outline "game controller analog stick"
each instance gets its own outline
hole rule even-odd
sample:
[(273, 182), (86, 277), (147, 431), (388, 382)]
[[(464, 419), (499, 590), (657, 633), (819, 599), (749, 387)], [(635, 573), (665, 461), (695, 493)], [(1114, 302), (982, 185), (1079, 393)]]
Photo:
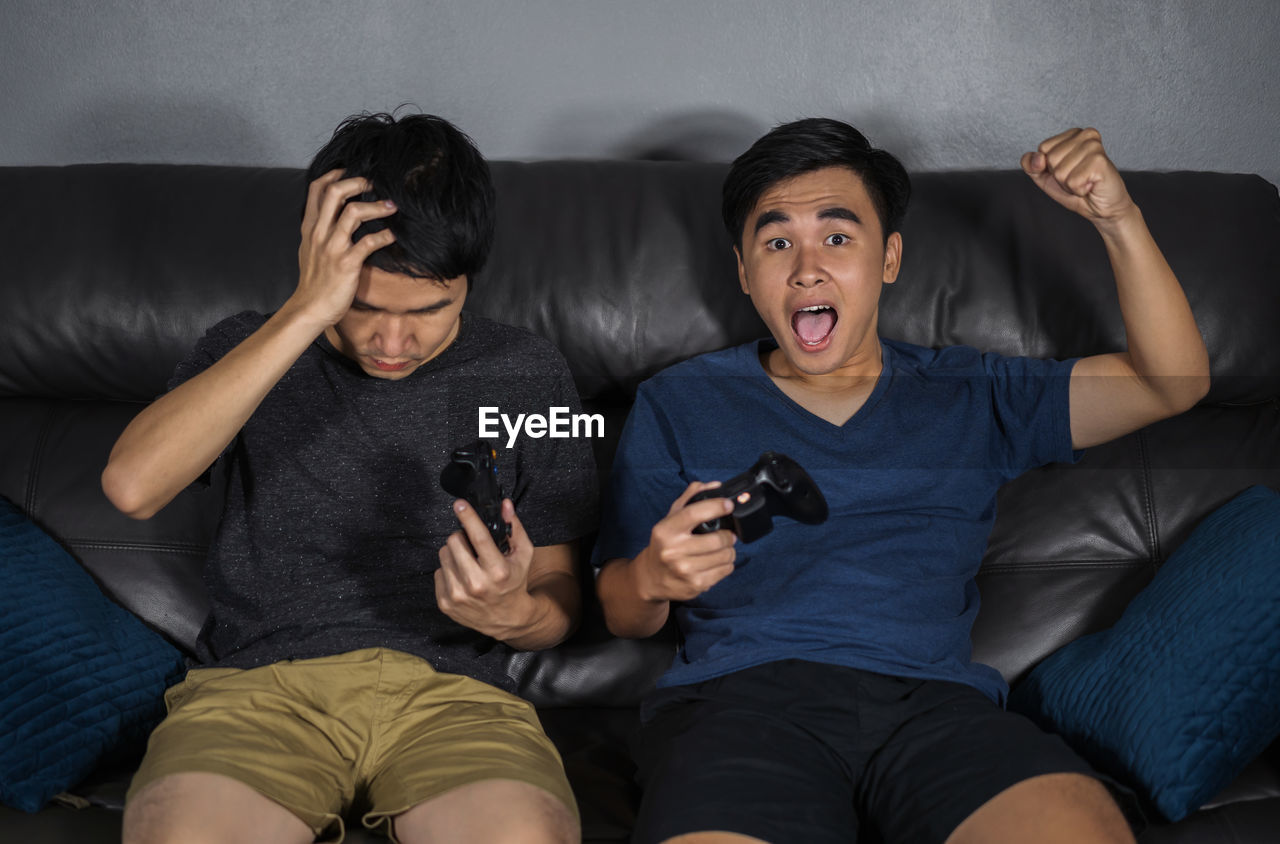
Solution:
[(502, 517), (502, 502), (504, 497), (497, 473), (497, 450), (485, 440), (478, 440), (453, 452), (450, 461), (441, 472), (440, 483), (445, 491), (456, 498), (464, 499), (473, 507), (484, 523), (499, 550), (504, 554), (508, 554), (511, 526)]
[(763, 454), (749, 470), (724, 482), (720, 487), (699, 492), (690, 498), (689, 503), (712, 498), (732, 498), (735, 507), (730, 514), (702, 523), (694, 528), (694, 533), (708, 533), (723, 529), (732, 530), (743, 543), (753, 542), (772, 531), (772, 516), (783, 515), (805, 524), (815, 525), (824, 522), (828, 515), (828, 505), (816, 484), (799, 464), (785, 455), (770, 451)]

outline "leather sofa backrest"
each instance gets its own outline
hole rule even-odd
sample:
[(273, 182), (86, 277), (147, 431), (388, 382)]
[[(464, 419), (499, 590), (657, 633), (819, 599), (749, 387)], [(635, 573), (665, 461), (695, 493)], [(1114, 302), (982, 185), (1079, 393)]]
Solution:
[[(0, 299), (6, 330), (0, 338), (0, 395), (147, 400), (162, 390), (174, 363), (210, 324), (238, 309), (273, 310), (288, 296), (296, 279), (296, 249), (304, 188), (300, 170), (160, 165), (82, 165), (62, 168), (0, 168), (0, 184), (15, 201), (0, 209), (8, 257)], [(719, 188), (726, 166), (701, 162), (494, 162), (500, 202), (495, 252), (477, 282), (468, 307), (535, 330), (558, 344), (581, 379), (584, 399), (633, 393), (636, 382), (673, 362), (760, 335), (763, 327), (738, 288), (733, 253), (719, 219)], [(903, 233), (905, 245), (901, 277), (882, 296), (882, 334), (930, 346), (963, 343), (1008, 354), (1065, 357), (1123, 348), (1123, 331), (1102, 243), (1090, 225), (1048, 200), (1018, 171), (918, 173)], [(1192, 302), (1213, 359), (1214, 386), (1205, 403), (1262, 401), (1280, 393), (1280, 350), (1271, 333), (1280, 312), (1280, 208), (1275, 187), (1255, 175), (1126, 173), (1126, 181)]]

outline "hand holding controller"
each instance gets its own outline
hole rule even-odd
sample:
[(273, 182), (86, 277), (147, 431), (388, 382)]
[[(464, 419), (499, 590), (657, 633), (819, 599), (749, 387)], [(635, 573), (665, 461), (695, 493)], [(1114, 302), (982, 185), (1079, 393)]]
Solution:
[(478, 440), (453, 452), (450, 461), (441, 472), (440, 481), (442, 488), (451, 495), (468, 501), (481, 518), (498, 548), (504, 555), (508, 553), (511, 525), (502, 518), (503, 492), (497, 475), (496, 450), (486, 441)]
[(709, 533), (722, 529), (732, 530), (743, 543), (750, 543), (772, 531), (772, 516), (784, 515), (802, 523), (815, 525), (824, 522), (828, 515), (828, 506), (819, 488), (800, 465), (785, 455), (770, 451), (763, 454), (749, 470), (723, 483), (720, 487), (699, 492), (690, 498), (688, 503), (715, 497), (731, 498), (735, 502), (731, 514), (697, 525), (692, 533)]

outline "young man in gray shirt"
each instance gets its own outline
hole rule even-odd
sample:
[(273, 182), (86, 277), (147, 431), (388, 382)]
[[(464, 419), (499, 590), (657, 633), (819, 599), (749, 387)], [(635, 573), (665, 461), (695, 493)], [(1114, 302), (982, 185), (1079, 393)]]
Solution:
[(205, 568), (213, 612), (200, 639), (202, 665), (167, 694), (168, 718), (156, 729), (128, 797), (124, 841), (304, 842), (342, 832), (342, 816), (356, 808), (367, 827), (383, 825), (400, 841), (578, 841), (577, 811), (559, 759), (528, 703), (516, 697), (503, 665), (511, 649), (541, 649), (563, 641), (577, 621), (576, 541), (595, 526), (595, 476), (590, 449), (583, 440), (520, 439), (496, 455), (511, 546), (504, 555), (473, 508), (442, 491), (438, 479), (453, 450), (474, 440), (479, 406), (520, 414), (579, 406), (569, 369), (555, 348), (541, 337), (461, 311), (492, 240), (494, 193), (487, 166), (469, 139), (446, 121), (429, 115), (369, 115), (344, 121), (310, 166), (296, 290), (274, 314), (239, 313), (213, 327), (176, 371), (169, 391), (133, 420), (113, 450), (102, 484), (112, 502), (130, 516), (147, 519), (221, 460), (228, 483), (223, 517)]

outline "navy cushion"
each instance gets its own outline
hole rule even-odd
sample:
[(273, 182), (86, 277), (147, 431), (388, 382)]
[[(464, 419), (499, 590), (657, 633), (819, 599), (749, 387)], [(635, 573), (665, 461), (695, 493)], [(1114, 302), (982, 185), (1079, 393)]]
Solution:
[(1204, 519), (1111, 628), (1076, 640), (1042, 661), (1012, 693), (1008, 705), (1061, 735), (1098, 769), (1132, 786), (1165, 820), (1177, 821), (1202, 806), (1280, 735), (1280, 493), (1254, 485)]
[(140, 746), (164, 713), (163, 692), (183, 674), (183, 660), (178, 650), (101, 592), (92, 578), (68, 553), (8, 501), (0, 497), (0, 803), (29, 812), (37, 811), (53, 796), (81, 781), (106, 754)]

